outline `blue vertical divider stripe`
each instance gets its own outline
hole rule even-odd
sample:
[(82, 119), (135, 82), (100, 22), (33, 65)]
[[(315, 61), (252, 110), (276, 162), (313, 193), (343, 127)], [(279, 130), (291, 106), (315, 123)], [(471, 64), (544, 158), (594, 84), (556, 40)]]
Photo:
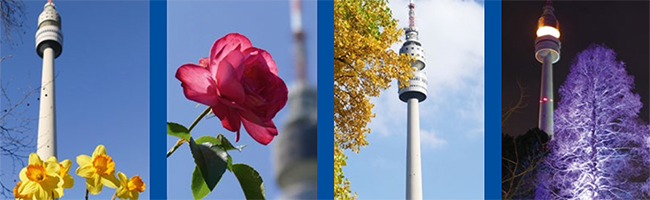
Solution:
[(502, 49), (501, 41), (502, 37), (501, 20), (501, 0), (489, 0), (485, 2), (485, 64), (486, 68), (485, 73), (485, 157), (485, 184), (485, 199), (501, 199), (501, 128), (500, 124), (501, 116), (501, 58)]
[(333, 26), (333, 0), (319, 0), (317, 5), (318, 23), (318, 36), (317, 40), (318, 52), (318, 83), (318, 148), (317, 146), (318, 154), (318, 199), (333, 199), (334, 174), (333, 171), (333, 147), (334, 143), (333, 126), (333, 79), (334, 75), (333, 68), (333, 59), (334, 55), (333, 44)]
[(166, 119), (166, 82), (165, 78), (166, 54), (166, 0), (151, 0), (150, 3), (150, 142), (150, 181), (147, 186), (150, 191), (150, 199), (167, 199), (166, 192), (166, 148), (165, 144), (166, 131), (165, 127)]

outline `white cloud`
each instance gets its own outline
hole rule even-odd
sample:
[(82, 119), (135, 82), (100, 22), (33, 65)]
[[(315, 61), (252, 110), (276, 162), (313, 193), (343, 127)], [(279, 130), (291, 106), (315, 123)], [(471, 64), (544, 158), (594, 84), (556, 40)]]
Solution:
[[(419, 31), (421, 41), (425, 50), (427, 66), (425, 70), (429, 80), (427, 100), (420, 104), (420, 117), (423, 143), (427, 142), (433, 146), (440, 147), (444, 146), (453, 134), (460, 134), (470, 139), (484, 136), (484, 8), (475, 1), (451, 0), (416, 0), (416, 20), (415, 24)], [(373, 134), (377, 134), (385, 137), (406, 134), (406, 104), (398, 99), (396, 82), (392, 82), (392, 87), (381, 93), (381, 97), (372, 99), (375, 106), (373, 110), (377, 116), (370, 125)], [(399, 20), (400, 27), (406, 27), (408, 23), (408, 8), (409, 0), (392, 0), (389, 5), (393, 12), (393, 17)], [(397, 51), (402, 44), (396, 44), (391, 48)], [(435, 135), (433, 131), (423, 131), (436, 129)]]
[(437, 135), (433, 130), (429, 131), (425, 130), (421, 130), (420, 132), (421, 136), (421, 144), (425, 147), (434, 148), (438, 148), (446, 146), (448, 142), (446, 140), (439, 137)]

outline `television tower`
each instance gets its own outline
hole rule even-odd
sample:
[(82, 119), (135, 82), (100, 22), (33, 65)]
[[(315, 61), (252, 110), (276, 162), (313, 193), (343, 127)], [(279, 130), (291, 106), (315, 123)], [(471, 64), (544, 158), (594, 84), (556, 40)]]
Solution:
[(424, 50), (418, 38), (418, 31), (415, 25), (415, 3), (411, 0), (409, 6), (409, 25), (405, 30), (406, 40), (400, 50), (400, 54), (406, 54), (411, 56), (416, 59), (410, 64), (414, 68), (413, 77), (409, 81), (409, 86), (401, 88), (398, 90), (400, 100), (407, 103), (408, 107), (407, 128), (407, 161), (406, 196), (407, 200), (415, 199), (417, 200), (422, 199), (421, 160), (420, 135), (419, 116), (418, 104), (426, 99), (427, 95), (427, 78), (426, 73), (422, 71), (425, 67)]
[(276, 137), (273, 148), (274, 166), (277, 182), (282, 191), (277, 199), (289, 200), (294, 199), (317, 199), (317, 104), (317, 92), (316, 88), (309, 85), (307, 79), (305, 36), (302, 25), (301, 13), (301, 0), (290, 0), (291, 12), (291, 26), (295, 42), (294, 45), (296, 81), (294, 81), (289, 89), (289, 114), (283, 127), (282, 133)]
[(56, 156), (56, 131), (55, 108), (55, 95), (54, 72), (54, 59), (60, 56), (62, 52), (63, 35), (61, 31), (61, 19), (52, 0), (49, 0), (44, 6), (43, 12), (39, 15), (38, 22), (38, 29), (35, 36), (36, 42), (36, 53), (43, 59), (39, 114), (37, 148), (37, 153), (42, 159), (46, 159), (51, 156)]
[(553, 13), (554, 10), (550, 0), (547, 0), (542, 16), (539, 18), (538, 22), (537, 37), (535, 41), (535, 57), (538, 62), (542, 63), (542, 71), (539, 113), (539, 118), (538, 127), (549, 135), (552, 140), (554, 136), (553, 121), (554, 98), (553, 91), (553, 74), (552, 65), (560, 60), (560, 52), (561, 44), (559, 39), (560, 35), (559, 28), (559, 23)]

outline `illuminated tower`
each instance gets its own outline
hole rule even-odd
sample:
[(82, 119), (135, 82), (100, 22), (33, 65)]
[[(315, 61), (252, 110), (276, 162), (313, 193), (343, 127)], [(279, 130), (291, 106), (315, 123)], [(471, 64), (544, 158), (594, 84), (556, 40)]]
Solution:
[(51, 156), (56, 156), (56, 130), (55, 107), (54, 61), (62, 52), (63, 35), (61, 31), (61, 19), (55, 8), (54, 2), (49, 0), (44, 6), (43, 12), (39, 15), (38, 22), (38, 29), (35, 36), (36, 42), (36, 51), (43, 60), (42, 71), (38, 128), (37, 153), (43, 160)]
[(273, 152), (274, 158), (274, 166), (277, 182), (282, 191), (281, 195), (277, 199), (289, 200), (294, 199), (298, 200), (307, 199), (317, 199), (317, 90), (308, 84), (306, 75), (305, 40), (305, 35), (302, 29), (301, 12), (301, 0), (291, 0), (291, 26), (295, 42), (294, 44), (296, 80), (291, 85), (289, 89), (289, 101), (288, 99), (289, 114), (283, 127), (282, 132), (275, 139)]
[(418, 38), (418, 31), (415, 25), (415, 6), (413, 0), (410, 1), (409, 8), (409, 25), (405, 30), (406, 40), (400, 50), (400, 54), (408, 54), (416, 59), (410, 64), (414, 68), (413, 77), (409, 81), (409, 87), (400, 88), (399, 92), (399, 97), (403, 102), (407, 102), (408, 107), (407, 128), (407, 161), (406, 196), (406, 200), (417, 199), (422, 199), (421, 160), (420, 137), (419, 114), (418, 104), (426, 99), (427, 95), (427, 78), (426, 73), (422, 71), (425, 67), (424, 50)]
[(537, 37), (535, 41), (535, 57), (542, 65), (541, 89), (540, 94), (539, 118), (538, 127), (549, 135), (552, 140), (554, 135), (553, 124), (553, 111), (554, 105), (552, 64), (556, 63), (560, 58), (560, 52), (561, 44), (559, 39), (560, 35), (559, 28), (559, 23), (553, 13), (554, 10), (551, 4), (550, 0), (548, 0), (544, 8), (543, 14), (538, 21)]

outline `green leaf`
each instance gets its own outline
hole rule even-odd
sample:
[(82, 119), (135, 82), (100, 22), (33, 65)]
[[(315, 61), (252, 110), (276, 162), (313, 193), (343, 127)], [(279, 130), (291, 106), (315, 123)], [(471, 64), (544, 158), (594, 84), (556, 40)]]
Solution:
[(167, 134), (170, 135), (178, 137), (189, 141), (191, 136), (187, 128), (182, 125), (172, 122), (168, 122), (167, 125)]
[(196, 166), (193, 172), (192, 177), (192, 181), (191, 185), (192, 193), (194, 199), (202, 199), (209, 194), (211, 190), (208, 187), (203, 178), (200, 170), (198, 166)]
[(210, 191), (212, 191), (221, 178), (223, 174), (226, 170), (228, 166), (228, 156), (227, 152), (220, 147), (215, 145), (208, 145), (209, 143), (198, 144), (190, 137), (190, 148), (195, 162), (197, 166), (200, 170), (202, 176), (206, 184)]
[(248, 165), (240, 163), (232, 165), (233, 172), (236, 176), (240, 183), (245, 195), (247, 200), (256, 199), (265, 199), (265, 190), (262, 178), (257, 171)]
[(202, 136), (195, 140), (197, 144), (202, 144), (206, 142), (208, 142), (212, 144), (213, 145), (217, 145), (221, 146), (224, 150), (228, 151), (231, 150), (237, 150), (241, 152), (241, 150), (247, 145), (236, 146), (238, 147), (233, 146), (226, 137), (221, 134), (219, 134), (216, 138), (211, 136)]

